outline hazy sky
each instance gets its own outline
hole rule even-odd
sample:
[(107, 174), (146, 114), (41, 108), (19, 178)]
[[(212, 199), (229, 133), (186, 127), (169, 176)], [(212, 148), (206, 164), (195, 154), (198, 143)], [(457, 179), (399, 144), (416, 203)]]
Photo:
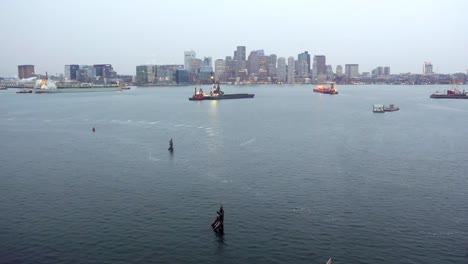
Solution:
[(314, 55), (326, 55), (327, 63), (335, 68), (337, 64), (358, 63), (360, 72), (369, 71), (378, 66), (390, 66), (392, 73), (410, 72), (421, 73), (423, 61), (433, 62), (435, 72), (443, 73), (466, 72), (468, 68), (468, 0), (268, 0), (75, 0), (0, 0), (0, 33), (0, 76), (6, 77), (17, 75), (17, 64), (35, 64), (37, 73), (63, 73), (64, 64), (89, 64), (110, 63), (119, 74), (135, 74), (135, 66), (142, 64), (183, 64), (183, 52), (194, 49), (198, 58), (211, 56), (213, 60), (232, 55), (238, 45), (246, 46), (248, 55), (252, 50), (263, 49), (266, 54), (275, 54), (280, 57), (296, 56), (305, 50)]

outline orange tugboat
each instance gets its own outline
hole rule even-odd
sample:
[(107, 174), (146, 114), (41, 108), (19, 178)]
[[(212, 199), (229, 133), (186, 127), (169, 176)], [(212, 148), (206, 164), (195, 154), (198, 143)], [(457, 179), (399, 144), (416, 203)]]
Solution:
[(331, 82), (329, 87), (327, 87), (324, 85), (319, 85), (315, 88), (312, 90), (315, 92), (327, 94), (333, 94), (331, 95), (338, 94), (338, 90), (334, 87), (335, 83)]

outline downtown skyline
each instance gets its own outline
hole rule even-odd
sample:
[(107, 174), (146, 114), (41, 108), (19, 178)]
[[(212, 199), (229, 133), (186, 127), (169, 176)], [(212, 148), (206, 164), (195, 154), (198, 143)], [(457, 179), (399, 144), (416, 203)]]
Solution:
[[(327, 63), (333, 66), (353, 63), (360, 64), (360, 72), (371, 71), (379, 65), (389, 65), (394, 73), (421, 73), (423, 61), (433, 62), (435, 73), (467, 72), (468, 66), (468, 37), (465, 33), (468, 20), (466, 14), (468, 7), (467, 1), (413, 1), (409, 3), (402, 1), (352, 1), (348, 2), (332, 1), (325, 3), (317, 1), (290, 1), (286, 3), (271, 3), (267, 1), (228, 1), (221, 3), (205, 0), (194, 3), (170, 3), (138, 0), (134, 1), (100, 1), (96, 3), (87, 0), (74, 4), (51, 0), (36, 2), (5, 0), (3, 4), (5, 14), (0, 18), (4, 35), (11, 36), (2, 43), (0, 51), (0, 77), (12, 77), (17, 75), (17, 65), (28, 64), (36, 65), (36, 71), (43, 74), (47, 71), (51, 74), (62, 73), (64, 64), (88, 64), (111, 63), (120, 74), (135, 75), (135, 65), (152, 64), (184, 64), (183, 52), (194, 49), (199, 57), (211, 57), (215, 60), (230, 56), (237, 45), (247, 46), (247, 52), (263, 49), (267, 53), (287, 58), (307, 50), (312, 55), (327, 55)], [(37, 14), (41, 9), (47, 10), (38, 21)], [(23, 14), (23, 20), (14, 19), (19, 12)], [(56, 23), (64, 20), (68, 23)]]

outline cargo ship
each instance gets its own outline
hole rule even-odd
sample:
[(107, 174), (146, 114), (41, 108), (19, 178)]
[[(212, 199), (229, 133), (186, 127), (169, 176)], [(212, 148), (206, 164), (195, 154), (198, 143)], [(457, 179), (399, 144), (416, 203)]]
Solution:
[(437, 91), (431, 95), (430, 94), (430, 98), (439, 99), (468, 99), (468, 94), (464, 91), (466, 90), (461, 91), (455, 88), (454, 89), (450, 89), (442, 93), (438, 91)]
[(90, 92), (102, 92), (121, 91), (122, 87), (118, 85), (96, 85), (88, 83), (72, 83), (60, 82), (53, 84), (49, 84), (46, 80), (42, 80), (40, 87), (35, 87), (35, 93), (67, 93)]
[(225, 94), (222, 90), (221, 92), (219, 81), (216, 85), (214, 79), (213, 72), (211, 75), (211, 79), (213, 83), (213, 86), (209, 94), (204, 93), (202, 88), (200, 88), (197, 92), (197, 88), (195, 86), (195, 92), (192, 97), (187, 98), (191, 101), (213, 100), (235, 99), (249, 98), (253, 98), (256, 94), (239, 93), (241, 94)]
[(335, 83), (331, 82), (329, 87), (327, 87), (324, 85), (319, 85), (315, 88), (312, 90), (315, 92), (327, 94), (329, 94), (333, 95), (338, 94), (338, 90), (334, 87)]

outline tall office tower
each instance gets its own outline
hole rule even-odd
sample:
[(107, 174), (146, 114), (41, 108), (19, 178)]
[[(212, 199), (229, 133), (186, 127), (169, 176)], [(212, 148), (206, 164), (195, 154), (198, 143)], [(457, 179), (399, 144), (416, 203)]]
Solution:
[(334, 79), (334, 75), (333, 70), (331, 65), (327, 65), (327, 80), (332, 80)]
[(389, 76), (391, 74), (390, 71), (390, 67), (389, 66), (385, 66), (383, 70), (383, 75)]
[(286, 82), (287, 72), (286, 61), (284, 57), (279, 57), (277, 63), (277, 80), (282, 83)]
[(310, 72), (310, 54), (306, 51), (298, 55), (298, 63), (297, 63), (299, 68), (295, 70), (297, 70), (298, 74), (299, 75), (304, 77), (309, 76)]
[(237, 46), (237, 50), (235, 51), (235, 55), (234, 59), (238, 61), (245, 61), (246, 59), (246, 47), (244, 46)]
[(277, 66), (277, 55), (273, 54), (269, 56), (268, 63), (268, 73), (269, 77), (276, 77), (277, 71), (276, 64)]
[(295, 80), (295, 61), (294, 57), (290, 56), (288, 59), (288, 73), (287, 78), (288, 76), (287, 82), (290, 84), (294, 84)]
[(201, 59), (193, 58), (191, 60), (189, 74), (191, 74), (196, 75), (199, 71), (199, 70), (203, 65), (203, 61)]
[(212, 57), (204, 57), (203, 64), (203, 66), (207, 66), (212, 67)]
[(191, 69), (192, 60), (196, 58), (196, 54), (195, 51), (191, 50), (192, 51), (185, 51), (184, 54), (184, 68), (188, 70), (190, 73)]
[(77, 78), (79, 74), (79, 65), (65, 65), (64, 70), (64, 76), (65, 80), (77, 80)]
[(18, 68), (18, 78), (21, 79), (25, 79), (30, 78), (34, 76), (35, 76), (34, 67), (34, 65), (19, 65)]
[(226, 56), (225, 59), (225, 67), (226, 81), (235, 81), (236, 73), (236, 60), (235, 60), (230, 56)]
[(220, 80), (221, 76), (225, 71), (225, 61), (222, 59), (218, 59), (216, 60), (215, 61), (215, 78), (216, 80)]
[(424, 62), (423, 69), (423, 73), (424, 75), (433, 74), (433, 66), (431, 62)]
[(341, 65), (337, 65), (336, 70), (336, 75), (339, 77), (343, 76), (343, 67)]
[(314, 58), (314, 65), (316, 68), (316, 69), (314, 68), (314, 72), (316, 73), (316, 77), (317, 76), (321, 74), (326, 74), (326, 57), (323, 55), (315, 55)]
[(359, 68), (358, 64), (345, 64), (345, 74), (346, 78), (351, 79), (351, 78), (355, 78), (359, 77)]
[(264, 55), (263, 54), (263, 50), (261, 54), (260, 51), (251, 51), (251, 52), (248, 58), (248, 73), (258, 75), (259, 72), (260, 56)]

